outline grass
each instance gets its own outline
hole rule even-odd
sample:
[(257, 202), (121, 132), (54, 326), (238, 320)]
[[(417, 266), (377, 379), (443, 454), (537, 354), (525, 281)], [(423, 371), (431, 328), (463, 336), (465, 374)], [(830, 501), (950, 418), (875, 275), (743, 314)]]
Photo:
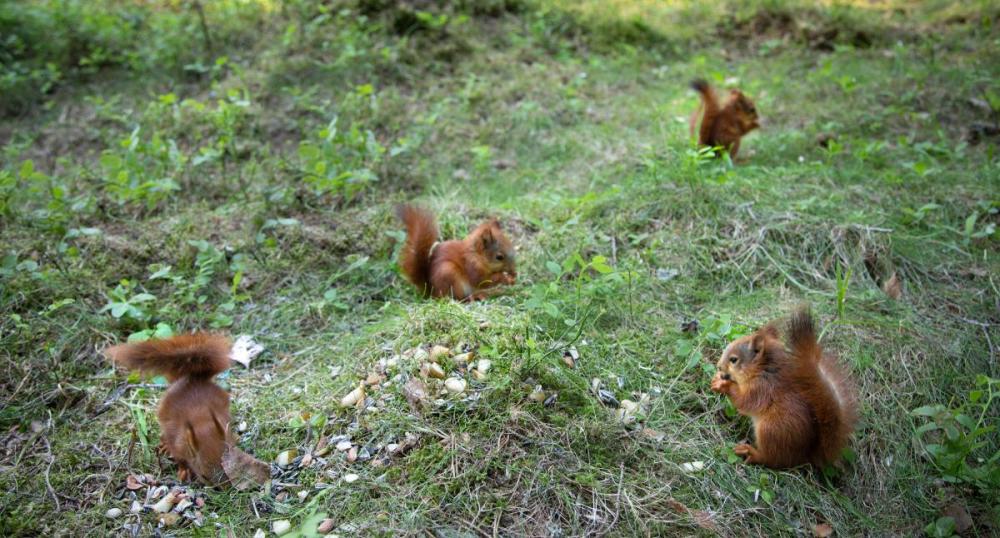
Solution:
[[(930, 419), (912, 410), (937, 404), (995, 426), (999, 408), (992, 398), (969, 396), (997, 371), (1000, 177), (996, 137), (969, 142), (972, 125), (996, 121), (1000, 43), (991, 3), (841, 4), (759, 1), (720, 11), (683, 3), (452, 2), (431, 12), (393, 3), (299, 1), (276, 6), (270, 2), (220, 3), (206, 12), (212, 47), (206, 46), (193, 11), (143, 12), (160, 45), (103, 27), (120, 19), (97, 17), (75, 37), (121, 54), (99, 65), (66, 60), (60, 39), (15, 55), (16, 105), (0, 123), (0, 222), (3, 232), (0, 272), (0, 426), (0, 529), (4, 535), (108, 535), (135, 523), (144, 536), (157, 528), (152, 515), (105, 518), (108, 508), (129, 508), (128, 473), (150, 473), (169, 485), (176, 472), (157, 467), (155, 409), (161, 390), (112, 370), (100, 349), (162, 323), (177, 332), (206, 328), (251, 335), (267, 348), (248, 370), (237, 365), (219, 380), (232, 391), (234, 421), (249, 424), (240, 446), (268, 462), (285, 450), (312, 451), (320, 438), (345, 434), (373, 450), (416, 434), (415, 447), (382, 465), (347, 463), (340, 452), (277, 481), (292, 485), (242, 492), (206, 489), (205, 526), (182, 522), (170, 533), (250, 535), (280, 518), (299, 526), (318, 513), (333, 517), (341, 534), (672, 535), (807, 535), (824, 522), (842, 536), (947, 534), (946, 510), (958, 506), (972, 516), (972, 537), (1000, 533), (995, 429), (953, 442), (971, 452), (949, 468), (922, 446), (952, 434), (916, 433)], [(799, 303), (810, 303), (823, 324), (823, 342), (851, 370), (863, 399), (850, 462), (832, 477), (806, 470), (772, 471), (736, 463), (730, 447), (750, 436), (750, 424), (706, 389), (724, 342), (779, 317)], [(421, 299), (395, 269), (400, 231), (391, 207), (411, 199), (438, 213), (445, 237), (461, 236), (485, 216), (498, 215), (519, 249), (520, 282), (505, 295), (473, 305)], [(339, 409), (339, 399), (388, 356), (430, 343), (468, 347), (494, 363), (486, 381), (470, 384), (475, 397), (414, 414), (394, 385), (375, 394), (377, 406), (361, 413)], [(700, 157), (687, 136), (686, 117), (697, 104), (686, 82), (697, 75), (740, 87), (755, 99), (765, 126), (747, 138), (736, 164)], [(590, 389), (595, 377), (619, 399), (649, 394), (650, 405), (639, 424), (622, 425)], [(55, 3), (26, 3), (44, 32)], [(893, 301), (881, 289), (893, 272), (902, 281), (902, 298)], [(55, 82), (24, 74), (47, 63), (61, 73)], [(546, 406), (527, 397), (537, 384), (556, 399)], [(570, 345), (581, 355), (571, 370), (561, 358)], [(697, 335), (680, 331), (690, 319), (701, 322)], [(348, 471), (361, 475), (352, 485), (338, 481)], [(681, 466), (696, 460), (706, 467), (694, 473)], [(176, 54), (170, 42), (196, 44)], [(93, 9), (118, 14), (110, 1)]]

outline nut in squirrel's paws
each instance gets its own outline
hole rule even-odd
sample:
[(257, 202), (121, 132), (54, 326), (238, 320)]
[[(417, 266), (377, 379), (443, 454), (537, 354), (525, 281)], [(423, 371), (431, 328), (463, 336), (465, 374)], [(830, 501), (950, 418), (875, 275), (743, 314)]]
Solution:
[(516, 281), (516, 273), (504, 272), (494, 274), (494, 279), (496, 284), (513, 285)]
[(726, 380), (721, 378), (721, 377), (718, 373), (712, 380), (710, 387), (712, 391), (720, 393), (727, 393), (732, 383), (730, 380)]

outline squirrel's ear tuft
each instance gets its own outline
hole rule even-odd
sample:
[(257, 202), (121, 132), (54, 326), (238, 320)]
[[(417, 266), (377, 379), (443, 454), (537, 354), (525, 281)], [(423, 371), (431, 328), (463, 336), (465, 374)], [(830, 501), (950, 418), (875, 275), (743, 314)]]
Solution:
[(763, 327), (753, 334), (751, 341), (751, 351), (755, 359), (760, 358), (766, 349), (766, 341), (770, 338), (775, 339), (779, 338), (777, 330), (771, 323)]
[(493, 232), (491, 227), (485, 227), (482, 232), (480, 236), (481, 245), (484, 249), (489, 248), (497, 241), (494, 237)]
[(764, 351), (765, 345), (765, 337), (762, 333), (758, 332), (753, 335), (751, 342), (750, 350), (753, 355), (755, 359), (760, 357)]

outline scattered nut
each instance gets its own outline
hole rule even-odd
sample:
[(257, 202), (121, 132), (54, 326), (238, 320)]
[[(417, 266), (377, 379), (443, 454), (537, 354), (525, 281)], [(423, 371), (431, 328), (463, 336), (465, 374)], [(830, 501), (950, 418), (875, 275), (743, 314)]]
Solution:
[(172, 492), (164, 497), (153, 506), (153, 510), (158, 513), (165, 513), (170, 511), (173, 507), (176, 502), (176, 497)]
[(291, 528), (291, 522), (288, 520), (278, 520), (273, 522), (272, 523), (272, 530), (276, 535), (280, 536), (288, 532)]
[(445, 372), (441, 366), (436, 363), (431, 362), (427, 366), (429, 376), (438, 379), (444, 379), (446, 376)]
[(466, 382), (464, 379), (454, 378), (450, 378), (445, 381), (445, 388), (453, 394), (460, 394), (464, 392), (466, 388)]
[(436, 345), (431, 348), (429, 355), (429, 360), (432, 362), (439, 362), (440, 358), (449, 356), (451, 351), (450, 349), (444, 346)]
[(364, 401), (365, 397), (364, 383), (362, 382), (352, 391), (342, 398), (341, 402), (341, 406), (347, 408), (355, 406), (360, 402)]
[(278, 454), (278, 455), (275, 459), (276, 464), (282, 467), (287, 467), (297, 455), (297, 449), (289, 449), (291, 450), (286, 450)]

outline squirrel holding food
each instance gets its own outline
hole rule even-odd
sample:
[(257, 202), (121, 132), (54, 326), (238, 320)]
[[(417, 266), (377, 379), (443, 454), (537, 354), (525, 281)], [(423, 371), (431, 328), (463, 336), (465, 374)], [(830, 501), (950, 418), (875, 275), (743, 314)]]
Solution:
[(711, 390), (728, 396), (740, 414), (750, 417), (753, 423), (755, 444), (738, 444), (733, 448), (736, 454), (745, 457), (745, 462), (775, 468), (788, 468), (808, 463), (821, 468), (838, 460), (854, 428), (857, 409), (855, 389), (844, 372), (831, 356), (825, 355), (817, 340), (814, 322), (808, 309), (803, 308), (793, 314), (787, 326), (784, 343), (775, 325), (769, 324), (750, 335), (739, 338), (726, 347), (717, 365), (717, 372), (711, 383)]
[(407, 235), (402, 251), (400, 265), (408, 280), (422, 292), (435, 297), (451, 297), (458, 300), (469, 301), (482, 300), (495, 293), (499, 284), (513, 285), (516, 280), (515, 250), (511, 242), (504, 233), (496, 219), (490, 219), (480, 224), (463, 239), (438, 242), (439, 232), (435, 217), (427, 210), (409, 205), (402, 205), (397, 208), (397, 215), (406, 227)]

